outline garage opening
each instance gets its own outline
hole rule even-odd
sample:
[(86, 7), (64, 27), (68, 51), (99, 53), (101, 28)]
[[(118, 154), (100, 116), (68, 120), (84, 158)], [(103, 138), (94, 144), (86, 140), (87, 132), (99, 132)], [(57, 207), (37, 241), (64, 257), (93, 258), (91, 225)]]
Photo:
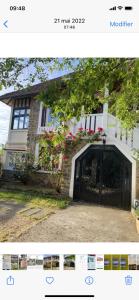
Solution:
[(131, 210), (131, 187), (132, 169), (132, 165), (130, 161), (118, 150), (116, 146), (106, 145), (92, 145), (76, 159), (75, 166), (74, 189), (74, 193), (73, 197), (75, 201), (76, 200), (86, 201), (102, 205), (112, 206), (127, 210)]

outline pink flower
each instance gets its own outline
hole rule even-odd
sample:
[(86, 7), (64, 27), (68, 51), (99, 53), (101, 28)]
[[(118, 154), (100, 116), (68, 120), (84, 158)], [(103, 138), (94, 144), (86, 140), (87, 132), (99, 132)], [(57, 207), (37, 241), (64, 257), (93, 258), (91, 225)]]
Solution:
[(77, 130), (79, 131), (83, 131), (83, 128), (81, 127)]
[(73, 135), (70, 131), (66, 137), (68, 139), (74, 138), (73, 137)]
[(103, 130), (103, 129), (104, 128), (98, 127), (97, 131), (100, 132), (104, 131)]
[(89, 135), (93, 135), (94, 134), (94, 130), (89, 129), (88, 133)]
[(65, 154), (63, 157), (64, 162), (65, 161), (69, 159), (68, 158)]
[(72, 134), (72, 139), (75, 140), (77, 138), (73, 135)]

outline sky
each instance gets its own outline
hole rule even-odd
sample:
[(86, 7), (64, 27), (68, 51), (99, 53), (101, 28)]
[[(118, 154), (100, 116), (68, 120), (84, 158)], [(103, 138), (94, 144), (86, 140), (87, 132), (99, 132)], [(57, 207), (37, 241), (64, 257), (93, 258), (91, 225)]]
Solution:
[[(8, 136), (9, 124), (11, 108), (3, 103), (0, 102), (0, 147), (3, 143), (4, 145), (7, 141)], [(65, 71), (61, 70), (63, 71), (57, 71), (50, 74), (48, 76), (49, 79), (55, 78), (63, 75), (68, 73), (68, 71), (64, 70)], [(2, 95), (12, 91), (14, 91), (14, 87), (10, 87), (9, 89), (0, 91), (0, 95)]]

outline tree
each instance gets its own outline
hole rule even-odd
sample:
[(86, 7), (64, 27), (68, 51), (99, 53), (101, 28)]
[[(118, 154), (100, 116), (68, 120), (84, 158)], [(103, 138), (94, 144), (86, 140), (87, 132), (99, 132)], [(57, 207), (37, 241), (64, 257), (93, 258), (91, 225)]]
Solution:
[(72, 64), (72, 59), (66, 59), (61, 60), (57, 58), (0, 58), (0, 89), (11, 87), (13, 87), (16, 89), (22, 88), (34, 84), (34, 82), (40, 82), (44, 81), (48, 79), (48, 75), (56, 69), (61, 70), (63, 70), (65, 67), (69, 69)]
[[(130, 129), (134, 127), (139, 119), (139, 59), (129, 58), (84, 58), (82, 59), (76, 59), (70, 60), (69, 67), (70, 73), (59, 80), (53, 81), (49, 84), (47, 91), (42, 91), (39, 96), (38, 99), (44, 102), (45, 105), (51, 107), (54, 115), (59, 117), (63, 121), (75, 117), (79, 118), (82, 112), (84, 106), (84, 113), (90, 113), (100, 105), (107, 101), (109, 104), (110, 111), (118, 117), (122, 122), (123, 126)], [(106, 87), (109, 91), (109, 95), (104, 96)], [(59, 63), (55, 66), (58, 68), (60, 67)]]
[[(110, 111), (120, 119), (125, 127), (130, 129), (134, 127), (139, 118), (139, 59), (131, 58), (60, 58), (0, 58), (0, 89), (7, 88), (12, 86), (17, 89), (40, 82), (45, 81), (52, 72), (56, 71), (65, 72), (67, 75), (58, 80), (52, 81), (48, 85), (47, 91), (42, 91), (37, 99), (43, 101), (45, 105), (51, 107), (53, 114), (63, 121), (75, 117), (79, 118), (83, 111), (84, 106), (84, 113), (90, 113), (100, 105), (107, 101), (109, 104)], [(109, 91), (109, 95), (104, 97), (106, 87)]]

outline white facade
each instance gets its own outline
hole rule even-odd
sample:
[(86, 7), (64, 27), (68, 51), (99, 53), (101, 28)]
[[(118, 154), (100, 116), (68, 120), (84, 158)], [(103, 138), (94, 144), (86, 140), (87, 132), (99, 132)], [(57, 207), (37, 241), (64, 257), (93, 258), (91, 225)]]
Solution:
[[(107, 143), (112, 140), (113, 145), (118, 145), (118, 149), (124, 154), (125, 148), (130, 160), (133, 155), (132, 150), (135, 149), (139, 150), (139, 126), (133, 130), (129, 132), (122, 127), (120, 122), (117, 118), (112, 115), (108, 113), (108, 105), (104, 103), (103, 109), (103, 113), (93, 114), (86, 115), (82, 116), (78, 122), (74, 119), (69, 123), (70, 131), (75, 135), (79, 128), (82, 128), (86, 130), (90, 129), (95, 131), (99, 127), (103, 128), (107, 136)], [(12, 119), (13, 110), (11, 110), (11, 118), (9, 128), (8, 140), (5, 147), (7, 153), (5, 156), (5, 161), (4, 168), (8, 169), (8, 160), (7, 156), (8, 152), (15, 151), (20, 151), (21, 153), (27, 151), (28, 129), (23, 130), (19, 130), (11, 129)], [(42, 134), (46, 131), (54, 130), (56, 125), (53, 123), (49, 123), (50, 118), (51, 120), (50, 113), (51, 115), (50, 109), (47, 109), (45, 126), (41, 126), (42, 113), (43, 106), (41, 102), (39, 108), (38, 120), (35, 121), (38, 123), (36, 135)], [(35, 155), (35, 161), (37, 162), (38, 157), (39, 153), (39, 146), (40, 145), (36, 144)]]

